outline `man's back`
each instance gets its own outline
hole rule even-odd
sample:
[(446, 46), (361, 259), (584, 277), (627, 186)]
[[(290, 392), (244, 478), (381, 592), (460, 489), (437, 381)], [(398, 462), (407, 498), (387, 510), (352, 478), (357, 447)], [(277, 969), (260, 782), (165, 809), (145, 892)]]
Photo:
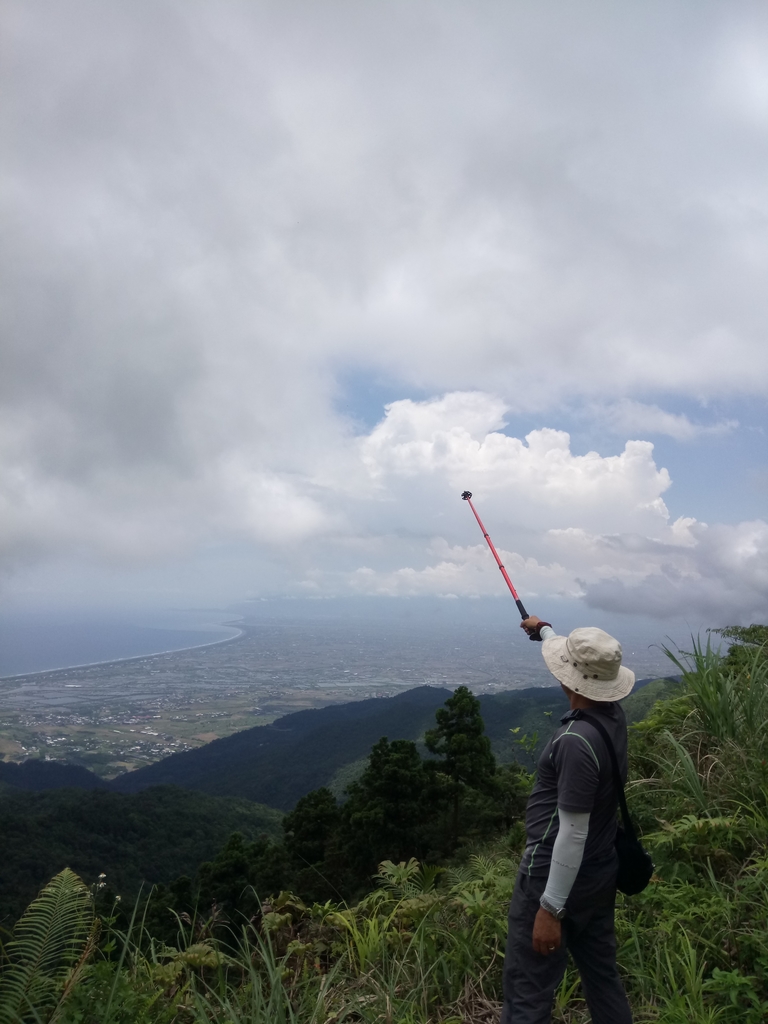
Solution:
[[(546, 877), (549, 873), (552, 850), (559, 828), (558, 807), (568, 811), (590, 814), (589, 831), (579, 875), (588, 875), (613, 863), (617, 818), (617, 796), (614, 784), (610, 757), (605, 744), (597, 729), (585, 719), (579, 717), (581, 712), (572, 710), (567, 713), (539, 758), (536, 781), (527, 805), (526, 818), (527, 846), (520, 870), (532, 875)], [(627, 729), (624, 711), (618, 703), (607, 703), (590, 709), (586, 713), (600, 719), (613, 743), (623, 779), (627, 772)]]

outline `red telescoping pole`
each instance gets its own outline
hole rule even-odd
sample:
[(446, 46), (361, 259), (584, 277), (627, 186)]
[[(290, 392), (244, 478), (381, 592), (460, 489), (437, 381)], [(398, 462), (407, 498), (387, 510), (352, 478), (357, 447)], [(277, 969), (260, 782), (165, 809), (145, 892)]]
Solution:
[(471, 500), (472, 496), (471, 492), (465, 491), (461, 496), (463, 500), (467, 501), (477, 521), (507, 585), (516, 603), (517, 607), (522, 619), (529, 618), (528, 613), (520, 599), (516, 590), (504, 566), (501, 561), (492, 541), (481, 520)]

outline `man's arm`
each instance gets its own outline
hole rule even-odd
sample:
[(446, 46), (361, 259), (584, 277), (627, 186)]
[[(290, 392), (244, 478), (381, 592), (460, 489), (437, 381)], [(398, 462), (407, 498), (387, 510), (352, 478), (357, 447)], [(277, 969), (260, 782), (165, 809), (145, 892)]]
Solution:
[[(550, 869), (546, 887), (541, 899), (542, 905), (534, 922), (533, 941), (534, 950), (546, 956), (561, 946), (562, 930), (558, 912), (563, 910), (581, 865), (589, 827), (590, 812), (570, 811), (558, 806), (559, 829), (553, 847)], [(537, 635), (543, 642), (557, 635), (551, 624), (542, 620), (537, 616), (530, 616), (521, 622), (521, 626), (529, 636)], [(588, 789), (597, 784), (597, 775), (588, 782)]]
[(590, 813), (576, 813), (558, 809), (559, 827), (553, 848), (550, 870), (545, 890), (541, 898), (542, 905), (535, 920), (533, 934), (533, 945), (535, 950), (543, 955), (547, 955), (559, 947), (562, 941), (560, 920), (547, 909), (545, 905), (557, 912), (564, 908), (582, 862), (589, 824)]

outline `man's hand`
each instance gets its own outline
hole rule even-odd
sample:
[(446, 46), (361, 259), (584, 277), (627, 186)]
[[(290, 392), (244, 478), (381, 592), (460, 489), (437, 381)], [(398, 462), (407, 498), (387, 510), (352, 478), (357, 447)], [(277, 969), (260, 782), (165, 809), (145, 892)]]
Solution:
[(543, 956), (547, 956), (559, 948), (562, 940), (562, 923), (541, 907), (535, 919), (533, 933), (533, 947), (535, 951)]
[(530, 637), (535, 631), (537, 626), (542, 620), (536, 616), (529, 616), (529, 617), (521, 621), (520, 625)]

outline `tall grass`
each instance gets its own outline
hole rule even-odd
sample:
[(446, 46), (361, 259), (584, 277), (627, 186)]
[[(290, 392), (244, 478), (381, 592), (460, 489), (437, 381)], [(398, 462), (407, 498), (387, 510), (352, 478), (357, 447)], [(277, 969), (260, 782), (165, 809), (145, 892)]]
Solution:
[(743, 665), (730, 665), (712, 645), (709, 635), (705, 646), (699, 638), (692, 638), (693, 649), (690, 653), (676, 652), (664, 647), (666, 655), (680, 671), (684, 685), (690, 695), (697, 722), (702, 731), (710, 740), (721, 744), (732, 742), (744, 747), (764, 752), (768, 741), (768, 659), (761, 648), (757, 648)]

